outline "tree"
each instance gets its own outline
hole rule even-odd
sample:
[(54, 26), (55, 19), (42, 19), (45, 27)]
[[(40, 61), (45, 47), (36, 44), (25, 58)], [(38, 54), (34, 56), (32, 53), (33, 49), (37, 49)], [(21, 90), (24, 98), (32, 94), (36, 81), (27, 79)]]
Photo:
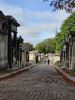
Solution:
[[(75, 31), (75, 12), (70, 15), (63, 23), (61, 27), (60, 32), (56, 34), (55, 41), (56, 41), (56, 52), (60, 52), (62, 50), (63, 44), (61, 43), (66, 40), (65, 39), (66, 39), (69, 33), (69, 28), (70, 28), (70, 26), (71, 26), (71, 29), (70, 29), (71, 31)], [(72, 25), (72, 26), (71, 26)]]
[(54, 8), (54, 10), (58, 10), (59, 9), (63, 10), (64, 9), (68, 12), (72, 12), (75, 7), (75, 0), (43, 0), (46, 1), (50, 1), (50, 6), (53, 6)]
[(51, 39), (49, 38), (45, 40), (40, 43), (39, 43), (35, 46), (35, 50), (37, 50), (41, 53), (46, 53), (44, 54), (51, 52), (49, 53), (54, 53), (55, 51), (55, 43), (54, 39)]
[[(73, 12), (63, 23), (61, 27), (61, 30), (66, 36), (65, 32), (66, 34), (68, 32), (71, 25), (72, 25), (71, 29), (69, 30), (75, 31), (75, 12)], [(73, 24), (74, 24), (74, 25), (73, 26)]]
[(38, 50), (40, 54), (41, 53), (47, 53), (45, 52), (45, 48), (44, 44), (40, 43), (39, 43), (35, 46), (35, 50)]
[(64, 35), (60, 32), (58, 33), (57, 34), (55, 38), (56, 47), (55, 51), (58, 52), (60, 52), (62, 50), (63, 46), (62, 42), (64, 38)]

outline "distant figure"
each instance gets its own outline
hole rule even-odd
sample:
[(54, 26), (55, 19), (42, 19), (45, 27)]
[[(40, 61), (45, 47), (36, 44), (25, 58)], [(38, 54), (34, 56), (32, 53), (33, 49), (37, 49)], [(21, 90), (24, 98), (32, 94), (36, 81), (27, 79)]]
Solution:
[(44, 64), (46, 64), (46, 58), (44, 61)]
[(49, 66), (49, 62), (50, 62), (48, 58), (48, 64)]

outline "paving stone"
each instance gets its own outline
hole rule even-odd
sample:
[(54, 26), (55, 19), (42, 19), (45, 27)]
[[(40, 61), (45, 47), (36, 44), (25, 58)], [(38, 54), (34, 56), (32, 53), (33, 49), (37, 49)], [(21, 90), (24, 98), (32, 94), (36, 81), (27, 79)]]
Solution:
[(41, 65), (37, 65), (37, 66), (32, 68), (26, 72), (24, 72), (12, 78), (10, 78), (4, 81), (0, 81), (0, 100), (75, 100), (75, 87), (70, 85), (70, 84), (65, 81), (64, 81), (63, 77), (59, 75), (52, 65), (40, 64)]

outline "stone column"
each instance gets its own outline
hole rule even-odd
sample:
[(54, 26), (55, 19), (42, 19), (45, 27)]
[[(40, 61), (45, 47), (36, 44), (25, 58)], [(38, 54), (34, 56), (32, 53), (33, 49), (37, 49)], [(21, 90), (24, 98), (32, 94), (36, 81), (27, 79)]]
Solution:
[(13, 68), (12, 67), (12, 42), (11, 29), (11, 22), (9, 22), (8, 27), (9, 27), (8, 32), (8, 57), (9, 69)]
[(70, 45), (66, 44), (66, 49), (65, 53), (66, 51), (65, 58), (65, 62), (67, 69), (69, 66), (69, 46)]
[(71, 55), (72, 51), (71, 48), (71, 44), (69, 47), (69, 69), (71, 69)]
[(65, 67), (65, 63), (66, 57), (66, 49), (64, 44), (63, 53), (63, 67)]
[(17, 58), (18, 68), (20, 65), (20, 59), (19, 61), (20, 55), (19, 44), (19, 39), (17, 39)]
[(60, 60), (61, 67), (62, 67), (63, 61), (63, 51), (61, 51)]
[(72, 46), (72, 52), (71, 65), (71, 69), (75, 71), (75, 41), (73, 41)]
[(15, 54), (16, 58), (16, 65), (17, 63), (17, 33), (15, 31), (14, 36), (14, 44), (15, 50), (16, 56)]

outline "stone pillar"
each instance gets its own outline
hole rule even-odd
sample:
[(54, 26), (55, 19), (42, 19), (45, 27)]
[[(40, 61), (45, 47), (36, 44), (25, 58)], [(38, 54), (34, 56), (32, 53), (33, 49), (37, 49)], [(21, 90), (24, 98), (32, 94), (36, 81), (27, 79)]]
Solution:
[(9, 25), (8, 34), (8, 57), (9, 69), (13, 68), (12, 67), (12, 43), (11, 30), (11, 23), (9, 21), (8, 27)]
[(63, 63), (64, 61), (64, 50), (63, 52)]
[(62, 62), (63, 67), (67, 67), (66, 64), (66, 50), (63, 50), (63, 56), (62, 59), (63, 57)]
[(18, 68), (20, 65), (20, 59), (19, 61), (20, 55), (19, 44), (19, 39), (17, 37), (17, 58)]
[(28, 66), (29, 62), (29, 53), (27, 49), (26, 51), (26, 63)]
[(15, 31), (14, 36), (14, 42), (15, 52), (16, 54), (15, 53), (16, 59), (16, 65), (17, 63), (17, 33)]
[(71, 56), (72, 51), (71, 44), (69, 47), (69, 69), (71, 69), (71, 58), (72, 54)]
[[(65, 63), (66, 64), (66, 47), (65, 50), (65, 56), (64, 58), (65, 60), (64, 59)], [(64, 66), (66, 67), (66, 65)]]
[(68, 34), (69, 38), (69, 69), (71, 69), (75, 71), (75, 31), (70, 31), (69, 36)]
[(66, 48), (66, 60), (69, 60), (69, 45), (67, 45)]
[(63, 67), (65, 67), (65, 49), (63, 49)]
[(71, 69), (75, 71), (75, 41), (73, 41), (72, 46), (72, 51), (71, 64)]
[(61, 51), (60, 58), (60, 64), (62, 61), (62, 53)]
[(68, 69), (69, 65), (69, 46), (70, 45), (66, 44), (66, 49), (65, 54), (66, 52), (65, 57), (65, 64)]
[(22, 63), (21, 64), (22, 60), (22, 48), (20, 48), (20, 67)]
[(63, 51), (61, 51), (60, 60), (61, 67), (62, 67), (63, 61)]

